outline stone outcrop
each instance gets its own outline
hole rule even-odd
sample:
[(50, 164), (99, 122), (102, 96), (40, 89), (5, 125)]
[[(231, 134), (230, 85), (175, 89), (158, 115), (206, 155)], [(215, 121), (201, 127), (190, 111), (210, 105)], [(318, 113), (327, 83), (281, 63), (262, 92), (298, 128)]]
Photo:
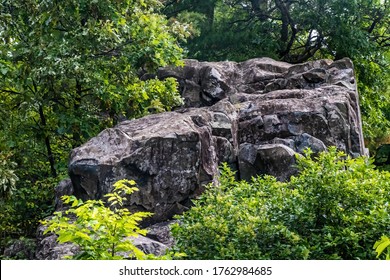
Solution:
[(195, 60), (187, 60), (183, 68), (165, 68), (158, 71), (157, 78), (175, 77), (178, 81), (185, 105), (172, 112), (152, 115), (140, 119), (125, 121), (112, 128), (107, 129), (80, 147), (73, 150), (70, 157), (69, 172), (75, 195), (83, 199), (97, 199), (110, 191), (114, 182), (122, 178), (134, 179), (141, 190), (129, 196), (126, 207), (155, 213), (150, 223), (166, 220), (190, 207), (192, 199), (202, 192), (205, 184), (216, 180), (219, 165), (224, 161), (238, 171), (238, 177), (247, 179), (260, 174), (271, 174), (282, 180), (286, 180), (295, 173), (295, 155), (310, 147), (315, 152), (325, 151), (328, 146), (335, 146), (353, 156), (365, 154), (361, 126), (358, 98), (352, 63), (347, 59), (337, 61), (323, 60), (297, 65), (292, 65), (266, 58), (260, 58), (239, 63), (231, 62), (199, 62)]
[[(239, 63), (231, 62), (202, 62), (187, 59), (184, 68), (161, 68), (156, 75), (160, 79), (175, 77), (179, 83), (184, 105), (171, 112), (152, 115), (136, 120), (125, 121), (112, 128), (106, 129), (86, 143), (71, 152), (69, 166), (70, 179), (65, 180), (56, 187), (56, 210), (65, 210), (59, 197), (73, 194), (82, 199), (99, 199), (112, 190), (113, 183), (124, 178), (136, 180), (140, 190), (129, 197), (125, 206), (130, 209), (154, 212), (153, 218), (146, 222), (150, 225), (148, 235), (133, 240), (137, 247), (147, 253), (162, 254), (174, 243), (169, 232), (169, 222), (159, 222), (169, 220), (174, 214), (180, 214), (191, 206), (191, 200), (201, 194), (207, 183), (216, 182), (220, 163), (225, 162), (236, 171), (239, 178), (250, 180), (253, 175), (270, 174), (281, 180), (286, 180), (297, 172), (295, 168), (296, 155), (309, 148), (316, 153), (326, 150), (328, 146), (335, 146), (353, 157), (366, 154), (363, 142), (358, 97), (352, 62), (347, 59), (337, 61), (323, 60), (293, 65), (266, 58), (260, 58)], [(59, 259), (77, 252), (78, 248), (71, 244), (57, 244), (55, 235), (43, 235), (44, 227), (38, 227), (36, 259)], [(15, 246), (9, 249), (10, 254), (17, 251)]]

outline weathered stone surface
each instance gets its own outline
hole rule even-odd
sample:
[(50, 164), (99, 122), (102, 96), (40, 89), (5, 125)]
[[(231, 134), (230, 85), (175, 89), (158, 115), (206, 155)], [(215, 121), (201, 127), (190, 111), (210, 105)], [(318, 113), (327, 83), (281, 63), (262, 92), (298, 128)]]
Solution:
[[(134, 239), (135, 244), (147, 253), (161, 254), (174, 243), (169, 231), (169, 222), (155, 223), (165, 221), (174, 215), (183, 212), (191, 206), (191, 200), (199, 195), (204, 189), (204, 185), (215, 180), (220, 163), (226, 162), (237, 171), (239, 178), (250, 180), (252, 176), (271, 174), (283, 181), (295, 173), (296, 155), (309, 148), (316, 153), (326, 150), (328, 146), (335, 146), (353, 156), (368, 154), (364, 148), (357, 91), (352, 62), (348, 59), (336, 61), (322, 60), (295, 65), (264, 58), (257, 58), (242, 62), (199, 62), (195, 60), (186, 60), (185, 67), (160, 69), (157, 74), (158, 78), (174, 77), (178, 80), (185, 105), (175, 111), (148, 116), (137, 120), (125, 121), (114, 127), (105, 130), (80, 147), (73, 150), (70, 157), (69, 168), (70, 180), (65, 180), (56, 187), (56, 210), (63, 210), (60, 196), (73, 194), (82, 199), (99, 199), (112, 190), (113, 183), (124, 178), (136, 180), (140, 190), (129, 197), (125, 206), (134, 210), (150, 211), (154, 213), (147, 236)], [(77, 252), (78, 247), (70, 244), (57, 244), (55, 235), (43, 235), (44, 226), (38, 228), (36, 259), (59, 259)], [(143, 80), (151, 76), (145, 75)]]
[(72, 151), (69, 167), (69, 172), (75, 189), (74, 194), (82, 199), (99, 198), (111, 190), (112, 186), (118, 179), (129, 178), (133, 179), (138, 183), (140, 191), (133, 194), (129, 198), (126, 206), (140, 210), (153, 212), (152, 222), (165, 220), (187, 209), (191, 199), (200, 193), (204, 185), (213, 181), (218, 171), (218, 165), (225, 161), (232, 163), (236, 161), (236, 120), (237, 114), (235, 108), (230, 102), (222, 101), (209, 108), (196, 108), (150, 116), (137, 120), (124, 122), (113, 128), (104, 131), (84, 145)]
[(55, 188), (55, 207), (56, 211), (60, 211), (64, 209), (67, 206), (65, 205), (64, 205), (62, 200), (61, 197), (65, 195), (73, 195), (74, 191), (72, 183), (70, 179), (69, 178), (62, 180)]
[(168, 249), (168, 247), (162, 243), (144, 236), (139, 236), (136, 238), (131, 238), (132, 243), (139, 249), (145, 253), (146, 254), (152, 254), (156, 256), (161, 256), (165, 254)]
[(283, 182), (296, 173), (294, 165), (296, 161), (295, 152), (290, 148), (282, 144), (273, 144), (255, 145), (248, 143), (244, 143), (240, 147), (238, 163), (240, 168), (240, 178), (250, 181), (253, 176), (269, 174), (274, 176)]
[[(117, 180), (127, 178), (133, 179), (138, 183), (140, 191), (133, 194), (127, 202), (127, 206), (132, 206), (140, 210), (154, 212), (153, 220), (159, 221), (164, 220), (186, 209), (190, 199), (196, 195), (200, 184), (211, 182), (217, 171), (216, 157), (212, 141), (212, 132), (210, 127), (202, 124), (204, 119), (201, 113), (191, 112), (187, 114), (173, 112), (150, 116), (137, 120), (124, 122), (113, 128), (104, 131), (83, 146), (73, 150), (69, 166), (69, 170), (75, 189), (75, 194), (83, 199), (100, 198), (106, 193), (111, 191), (112, 186)], [(193, 118), (199, 118), (197, 122), (193, 122)]]
[(326, 150), (328, 146), (335, 146), (353, 156), (366, 154), (363, 141), (357, 91), (352, 62), (347, 59), (337, 61), (323, 60), (294, 65), (265, 58), (260, 58), (241, 62), (200, 62), (188, 59), (185, 66), (180, 68), (165, 68), (158, 71), (158, 78), (174, 77), (178, 80), (185, 105), (175, 111), (145, 117), (141, 119), (123, 122), (113, 128), (107, 129), (80, 147), (73, 150), (70, 158), (69, 171), (75, 194), (83, 199), (100, 198), (111, 189), (114, 182), (122, 178), (134, 179), (139, 185), (140, 190), (129, 198), (126, 207), (154, 212), (153, 222), (163, 221), (185, 210), (191, 205), (190, 200), (202, 192), (205, 184), (214, 180), (221, 162), (227, 162), (238, 171), (239, 177), (247, 179), (258, 174), (271, 174), (285, 181), (294, 173), (295, 153), (302, 153), (305, 148), (311, 148), (315, 153)]
[(239, 113), (239, 143), (246, 143), (261, 144), (268, 143), (277, 137), (293, 139), (305, 133), (310, 135), (320, 140), (327, 146), (335, 146), (353, 155), (364, 154), (364, 146), (362, 139), (359, 113), (356, 100), (353, 96), (356, 92), (337, 86), (327, 86), (314, 90), (279, 90), (271, 93), (259, 95), (256, 99), (240, 103), (241, 109)]
[(170, 227), (173, 223), (176, 223), (176, 221), (166, 221), (168, 222), (163, 222), (155, 224), (147, 228), (147, 232), (146, 237), (159, 242), (163, 244), (169, 248), (170, 247), (174, 244), (174, 240), (171, 234)]

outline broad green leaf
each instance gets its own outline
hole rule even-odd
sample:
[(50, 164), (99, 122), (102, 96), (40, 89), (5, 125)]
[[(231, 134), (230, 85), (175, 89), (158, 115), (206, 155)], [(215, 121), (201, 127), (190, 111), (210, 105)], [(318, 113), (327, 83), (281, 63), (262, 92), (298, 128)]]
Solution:
[(92, 238), (88, 235), (82, 232), (78, 231), (74, 233), (74, 235), (88, 241), (92, 240), (90, 239)]
[(377, 253), (377, 257), (379, 257), (383, 252), (386, 248), (390, 247), (390, 239), (388, 237), (384, 236), (382, 236), (381, 239), (374, 244), (374, 248)]
[(74, 237), (73, 237), (72, 233), (67, 232), (69, 233), (63, 232), (65, 233), (60, 234), (58, 238), (57, 239), (59, 243), (65, 243), (71, 241), (73, 241)]

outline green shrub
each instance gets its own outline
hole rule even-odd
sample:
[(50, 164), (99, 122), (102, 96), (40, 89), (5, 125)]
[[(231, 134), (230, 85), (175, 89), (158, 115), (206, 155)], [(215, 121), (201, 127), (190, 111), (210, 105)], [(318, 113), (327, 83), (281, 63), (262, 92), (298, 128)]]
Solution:
[(169, 259), (182, 257), (183, 255), (179, 253), (175, 254), (168, 254), (158, 257), (151, 254), (147, 255), (134, 245), (131, 238), (146, 234), (146, 230), (140, 228), (138, 224), (144, 218), (151, 216), (153, 214), (146, 212), (140, 212), (132, 213), (127, 209), (123, 207), (123, 203), (126, 199), (126, 195), (130, 194), (137, 190), (136, 183), (132, 180), (120, 180), (114, 184), (114, 191), (104, 196), (110, 204), (108, 208), (102, 200), (95, 201), (91, 200), (84, 202), (72, 196), (63, 196), (64, 202), (71, 205), (70, 209), (64, 213), (60, 212), (55, 212), (54, 218), (41, 222), (48, 227), (44, 233), (52, 232), (58, 235), (57, 241), (60, 243), (70, 242), (79, 246), (81, 252), (69, 258), (76, 259), (102, 260), (135, 259)]
[(384, 234), (390, 232), (390, 216), (389, 212), (390, 190), (390, 173), (376, 170), (367, 158), (350, 159), (332, 147), (328, 153), (322, 153), (314, 160), (310, 151), (297, 159), (299, 174), (288, 182), (283, 183), (270, 176), (253, 178), (252, 182), (236, 181), (233, 172), (223, 164), (219, 186), (210, 186), (190, 210), (178, 218), (180, 222), (172, 227), (172, 231), (177, 244), (174, 250), (179, 250), (187, 254), (189, 259), (375, 259), (376, 255), (372, 248), (375, 242)]

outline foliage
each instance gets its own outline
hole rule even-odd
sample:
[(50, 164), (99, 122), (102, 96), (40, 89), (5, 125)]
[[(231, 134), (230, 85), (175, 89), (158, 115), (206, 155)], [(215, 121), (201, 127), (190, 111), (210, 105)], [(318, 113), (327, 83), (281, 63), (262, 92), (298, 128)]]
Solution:
[(146, 71), (151, 73), (159, 67), (169, 65), (181, 65), (182, 50), (178, 44), (179, 40), (184, 39), (187, 33), (186, 27), (175, 22), (168, 22), (158, 11), (162, 3), (156, 0), (119, 1), (107, 0), (97, 1), (85, 0), (45, 1), (31, 0), (5, 0), (0, 2), (0, 91), (1, 95), (0, 110), (8, 117), (0, 121), (1, 129), (13, 138), (6, 142), (9, 148), (19, 151), (32, 146), (27, 159), (20, 154), (16, 155), (21, 166), (25, 164), (30, 165), (32, 157), (43, 161), (42, 169), (55, 177), (66, 162), (66, 157), (70, 148), (77, 146), (106, 126), (114, 124), (121, 118), (133, 118), (147, 114), (151, 110), (165, 111), (182, 103), (178, 94), (176, 81), (172, 79), (141, 81), (139, 76)]
[(389, 232), (390, 218), (389, 212), (390, 186), (390, 173), (374, 169), (365, 157), (351, 159), (332, 147), (328, 153), (322, 153), (315, 159), (310, 151), (306, 152), (305, 156), (296, 158), (300, 174), (287, 182), (279, 182), (271, 176), (253, 178), (252, 182), (237, 181), (227, 165), (223, 165), (219, 186), (210, 185), (200, 199), (194, 202), (195, 206), (179, 218), (179, 223), (173, 227), (172, 231), (176, 241), (176, 249), (185, 252), (189, 259), (375, 259), (375, 254), (372, 250), (373, 245), (385, 232)]
[(4, 252), (7, 254), (5, 255), (0, 255), (0, 259), (3, 260), (33, 260), (35, 256), (35, 252), (37, 244), (36, 243), (36, 239), (21, 237), (17, 239), (12, 239), (4, 245), (8, 248), (8, 252)]
[(374, 244), (374, 248), (378, 254), (377, 257), (380, 257), (382, 253), (384, 253), (386, 249), (386, 252), (385, 257), (386, 255), (386, 260), (390, 260), (390, 239), (386, 236), (382, 236), (380, 240), (379, 240)]
[(143, 218), (151, 216), (151, 213), (144, 212), (130, 213), (128, 209), (122, 207), (127, 195), (138, 190), (135, 186), (135, 182), (131, 180), (120, 180), (114, 184), (114, 191), (105, 195), (111, 207), (105, 207), (103, 200), (96, 201), (90, 200), (83, 202), (72, 196), (64, 196), (63, 201), (72, 207), (65, 212), (64, 216), (62, 212), (56, 212), (54, 217), (48, 221), (42, 223), (48, 226), (46, 232), (52, 232), (57, 234), (59, 243), (71, 242), (77, 244), (80, 248), (81, 252), (72, 258), (79, 259), (93, 259), (97, 260), (118, 259), (125, 259), (123, 253), (128, 253), (130, 258), (142, 259), (146, 258), (145, 254), (140, 250), (134, 246), (130, 238), (146, 234), (145, 230), (139, 228), (138, 224)]
[(9, 160), (10, 155), (5, 155), (4, 153), (0, 152), (0, 199), (3, 199), (10, 196), (15, 191), (16, 185), (18, 178), (13, 169), (16, 167), (16, 163), (13, 162)]
[(294, 63), (302, 62), (314, 57), (329, 55), (336, 58), (353, 57), (363, 54), (370, 54), (377, 47), (388, 48), (389, 32), (387, 28), (390, 9), (388, 1), (370, 0), (346, 1), (333, 0), (329, 1), (315, 0), (296, 1), (284, 0), (262, 1), (257, 0), (245, 1), (214, 0), (201, 3), (195, 0), (186, 0), (182, 1), (166, 1), (164, 12), (169, 16), (176, 16), (184, 11), (191, 11), (205, 16), (204, 24), (200, 25), (202, 34), (197, 38), (189, 40), (187, 46), (191, 55), (204, 60), (219, 59), (227, 59), (238, 60), (244, 56), (249, 57), (266, 55)]
[(145, 81), (139, 78), (146, 72), (152, 73), (159, 67), (169, 65), (181, 65), (182, 49), (179, 44), (188, 34), (187, 27), (173, 20), (169, 21), (158, 12), (162, 6), (159, 0), (98, 0), (66, 0), (62, 1), (40, 0), (1, 0), (0, 5), (0, 115), (0, 178), (1, 196), (9, 195), (10, 200), (0, 200), (1, 249), (5, 244), (4, 240), (22, 235), (33, 236), (38, 222), (53, 211), (53, 192), (56, 181), (66, 172), (69, 152), (103, 129), (125, 118), (136, 118), (152, 112), (167, 111), (183, 102), (177, 91), (177, 82), (172, 79), (161, 80), (153, 79)]
[(360, 104), (363, 122), (363, 126), (364, 136), (370, 150), (375, 151), (381, 143), (387, 141), (385, 140), (390, 134), (390, 55), (390, 51), (387, 55), (387, 58), (374, 58), (360, 59), (356, 60), (355, 67), (359, 81), (358, 88), (360, 95)]
[(35, 236), (39, 221), (48, 216), (54, 211), (54, 186), (58, 183), (58, 179), (48, 178), (33, 183), (27, 181), (23, 182), (23, 185), (19, 185), (8, 199), (0, 199), (0, 234), (1, 236), (0, 247), (2, 251), (9, 241), (20, 237), (31, 237)]

